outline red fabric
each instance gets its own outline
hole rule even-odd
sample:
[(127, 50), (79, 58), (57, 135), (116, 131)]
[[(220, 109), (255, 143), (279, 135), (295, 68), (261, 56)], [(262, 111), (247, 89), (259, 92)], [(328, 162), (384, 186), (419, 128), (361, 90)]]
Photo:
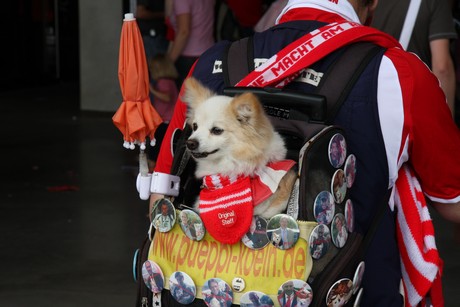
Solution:
[(203, 187), (200, 193), (199, 207), (200, 215), (207, 230), (215, 239), (223, 243), (227, 243), (232, 244), (238, 242), (241, 238), (248, 230), (252, 221), (253, 207), (258, 205), (270, 197), (277, 189), (281, 180), (286, 174), (296, 163), (294, 160), (284, 160), (269, 163), (264, 169), (256, 172), (255, 176), (251, 177), (248, 176), (244, 177), (233, 178), (225, 176), (215, 175), (205, 176), (203, 179)]
[[(213, 238), (222, 243), (233, 244), (239, 241), (249, 228), (252, 220), (253, 212), (253, 200), (251, 190), (250, 177), (241, 177), (234, 181), (230, 181), (223, 186), (215, 188), (211, 185), (201, 190), (199, 204), (200, 216), (205, 226), (206, 230), (210, 233)], [(206, 176), (203, 182), (211, 183), (213, 179), (212, 176)]]
[(254, 27), (261, 17), (262, 17), (263, 13), (262, 0), (249, 0), (251, 1), (243, 0), (227, 0), (227, 4), (233, 13), (237, 20), (240, 25), (244, 27)]

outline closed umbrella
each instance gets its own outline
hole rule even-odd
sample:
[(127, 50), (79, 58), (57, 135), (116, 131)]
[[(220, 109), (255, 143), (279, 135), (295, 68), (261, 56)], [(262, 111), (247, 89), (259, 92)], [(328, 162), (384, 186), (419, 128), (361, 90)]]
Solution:
[(114, 125), (122, 132), (124, 140), (124, 147), (134, 149), (136, 144), (140, 146), (141, 151), (145, 150), (146, 139), (149, 138), (154, 142), (154, 134), (157, 127), (162, 121), (161, 117), (153, 107), (149, 97), (149, 76), (144, 47), (141, 35), (136, 21), (132, 14), (125, 14), (121, 33), (119, 59), (118, 74), (123, 100), (121, 105), (112, 118)]

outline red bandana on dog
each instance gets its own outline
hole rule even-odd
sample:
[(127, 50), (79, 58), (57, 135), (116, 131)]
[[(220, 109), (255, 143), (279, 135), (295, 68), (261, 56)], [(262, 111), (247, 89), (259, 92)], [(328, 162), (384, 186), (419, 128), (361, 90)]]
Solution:
[(239, 241), (244, 234), (248, 231), (252, 220), (254, 206), (260, 204), (275, 192), (279, 183), (286, 173), (290, 169), (295, 165), (295, 161), (289, 160), (281, 161), (270, 163), (261, 171), (256, 172), (256, 176), (252, 178), (240, 176), (236, 178), (231, 178), (218, 175), (205, 176), (203, 179), (203, 188), (200, 193), (199, 207), (200, 215), (207, 230), (215, 239), (222, 243), (233, 244)]

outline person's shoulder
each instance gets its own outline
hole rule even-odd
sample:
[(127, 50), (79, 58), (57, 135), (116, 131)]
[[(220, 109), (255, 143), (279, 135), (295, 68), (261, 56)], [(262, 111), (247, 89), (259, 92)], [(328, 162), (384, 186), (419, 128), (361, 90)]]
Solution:
[(389, 71), (394, 70), (397, 74), (399, 80), (393, 80), (400, 83), (404, 87), (410, 85), (413, 90), (417, 91), (421, 89), (425, 91), (427, 87), (440, 85), (436, 77), (429, 68), (416, 54), (397, 48), (389, 48), (384, 55), (385, 60), (383, 60), (380, 68)]

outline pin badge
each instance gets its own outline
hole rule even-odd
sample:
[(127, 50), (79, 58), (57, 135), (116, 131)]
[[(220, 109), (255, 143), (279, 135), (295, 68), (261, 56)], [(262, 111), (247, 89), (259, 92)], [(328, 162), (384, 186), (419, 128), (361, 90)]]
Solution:
[(347, 228), (350, 233), (354, 231), (354, 210), (352, 202), (350, 199), (348, 199), (345, 204), (345, 212), (346, 224)]
[(342, 166), (344, 164), (347, 153), (347, 147), (345, 138), (342, 134), (338, 133), (333, 136), (332, 137), (329, 143), (329, 150), (328, 148), (329, 155), (329, 159), (330, 163), (334, 168), (338, 168)]
[(179, 223), (183, 232), (188, 238), (192, 240), (199, 241), (203, 239), (205, 233), (205, 229), (203, 223), (201, 219), (197, 213), (193, 211), (188, 209), (183, 209), (179, 214)]
[(353, 282), (354, 287), (353, 290), (353, 294), (357, 294), (356, 293), (359, 289), (360, 288), (363, 276), (364, 275), (365, 265), (364, 261), (361, 261), (358, 266), (356, 270), (354, 275)]
[(341, 213), (339, 213), (334, 216), (331, 227), (332, 241), (336, 247), (341, 248), (345, 245), (346, 242), (348, 237), (348, 232), (346, 226), (345, 216)]
[(233, 291), (227, 283), (221, 279), (217, 278), (212, 278), (207, 280), (204, 284), (202, 288), (202, 297), (207, 306), (231, 306), (233, 299)]
[(319, 259), (324, 256), (327, 252), (330, 246), (331, 242), (331, 235), (328, 227), (323, 224), (318, 224), (312, 231), (309, 238), (309, 246), (311, 255), (313, 259)]
[(159, 293), (163, 290), (164, 284), (164, 276), (162, 271), (160, 267), (155, 262), (148, 260), (143, 263), (142, 268), (142, 277), (148, 289), (154, 293)]
[(291, 248), (297, 241), (299, 237), (300, 231), (297, 222), (290, 216), (286, 214), (279, 214), (272, 217), (269, 221), (267, 227), (267, 235), (271, 243), (277, 248), (285, 250)]
[(253, 216), (250, 227), (247, 233), (242, 237), (242, 241), (244, 245), (252, 249), (260, 249), (266, 246), (269, 242), (267, 234), (267, 220), (260, 216)]
[(352, 295), (353, 282), (349, 278), (344, 278), (335, 282), (330, 288), (326, 297), (326, 305), (329, 306), (339, 307), (343, 306), (348, 302)]
[(281, 307), (302, 306), (308, 306), (312, 303), (313, 294), (312, 290), (309, 284), (302, 280), (297, 279), (293, 279), (286, 282), (282, 284), (278, 291), (277, 295), (278, 301)]
[(350, 154), (347, 159), (345, 163), (345, 168), (344, 168), (347, 185), (347, 188), (351, 188), (354, 182), (356, 174), (356, 159), (355, 155), (351, 154)]
[(359, 307), (361, 303), (363, 292), (363, 288), (361, 288), (358, 293), (355, 300), (353, 307)]
[(333, 217), (335, 212), (335, 208), (334, 199), (332, 195), (329, 191), (321, 191), (316, 197), (314, 203), (314, 216), (317, 222), (321, 224), (325, 224), (327, 225), (331, 223)]
[(245, 288), (245, 283), (244, 279), (243, 279), (239, 277), (234, 277), (232, 281), (232, 287), (235, 292), (242, 292)]
[(184, 272), (176, 271), (171, 274), (169, 281), (170, 292), (174, 299), (178, 302), (185, 305), (192, 303), (196, 296), (196, 287), (193, 281), (189, 275)]
[(242, 307), (263, 306), (274, 306), (274, 302), (273, 301), (269, 296), (262, 292), (258, 291), (251, 291), (243, 294), (240, 300), (240, 306)]
[(338, 204), (342, 203), (345, 198), (347, 190), (347, 188), (344, 171), (342, 169), (338, 169), (334, 174), (332, 179), (331, 182), (331, 190), (334, 197), (335, 202)]
[(175, 223), (176, 219), (176, 212), (174, 206), (170, 200), (165, 198), (157, 200), (154, 204), (154, 207), (152, 211), (152, 224), (157, 231), (161, 232), (167, 232), (171, 230)]

